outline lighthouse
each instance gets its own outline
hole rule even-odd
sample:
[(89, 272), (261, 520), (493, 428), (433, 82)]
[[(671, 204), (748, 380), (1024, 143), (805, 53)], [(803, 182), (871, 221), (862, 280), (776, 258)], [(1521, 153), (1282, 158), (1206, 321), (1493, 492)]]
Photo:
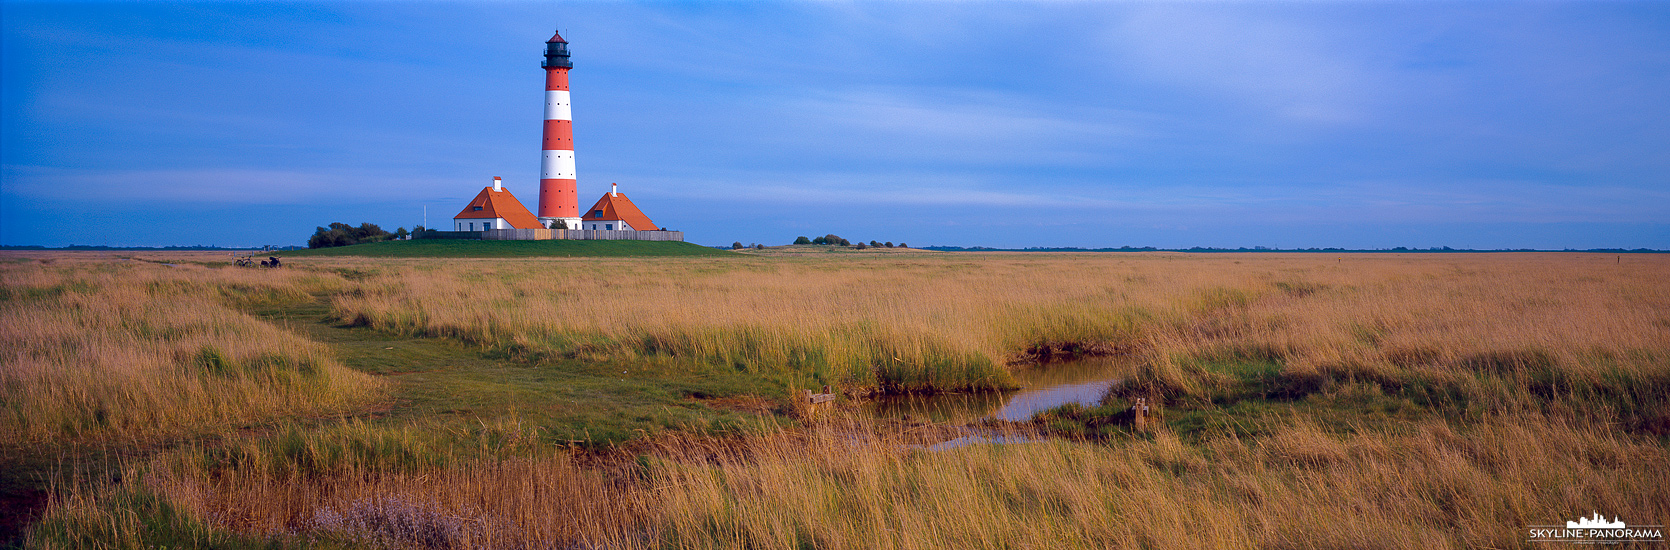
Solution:
[(566, 41), (557, 33), (547, 42), (542, 66), (546, 72), (545, 100), (540, 187), (537, 214), (542, 225), (551, 226), (559, 222), (566, 228), (579, 230), (581, 221), (577, 198), (577, 188), (572, 131), (568, 72), (572, 67)]

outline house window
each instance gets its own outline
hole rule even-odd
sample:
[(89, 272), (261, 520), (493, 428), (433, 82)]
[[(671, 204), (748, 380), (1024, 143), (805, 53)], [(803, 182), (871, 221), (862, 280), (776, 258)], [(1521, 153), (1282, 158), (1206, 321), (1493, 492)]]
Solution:
[(593, 218), (594, 217), (602, 217), (603, 215), (603, 210), (594, 210)]
[(606, 224), (605, 227), (606, 230), (613, 230), (613, 224)]
[(475, 206), (471, 209), (474, 211), (479, 211), (483, 210), (483, 207), (481, 206)]

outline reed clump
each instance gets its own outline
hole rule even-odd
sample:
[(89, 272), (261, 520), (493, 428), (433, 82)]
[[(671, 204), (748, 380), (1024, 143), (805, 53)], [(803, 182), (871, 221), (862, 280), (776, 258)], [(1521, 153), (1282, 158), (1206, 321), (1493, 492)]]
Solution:
[(0, 381), (0, 441), (13, 446), (46, 440), (135, 441), (264, 421), (279, 416), (320, 414), (355, 407), (378, 395), (381, 382), (341, 366), (323, 346), (245, 314), (239, 309), (312, 301), (311, 288), (325, 283), (315, 274), (207, 269), (190, 265), (170, 267), (129, 262), (72, 262), (19, 262), (0, 265), (0, 347), (6, 350)]
[[(159, 351), (155, 372), (218, 390), (284, 392), (340, 377), (314, 344), (265, 333), (237, 310), (329, 292), (336, 318), (390, 334), (448, 338), (540, 367), (545, 360), (748, 374), (789, 389), (831, 384), (850, 391), (936, 391), (1002, 387), (1008, 366), (1076, 348), (1133, 354), (1137, 373), (1101, 406), (1057, 410), (1037, 424), (1012, 426), (1073, 435), (1016, 434), (1027, 442), (927, 450), (914, 428), (826, 418), (731, 438), (665, 432), (619, 448), (576, 451), (514, 421), (458, 431), (456, 423), (300, 423), (133, 461), (117, 482), (66, 486), (33, 532), (30, 543), (49, 548), (134, 547), (167, 540), (333, 547), (908, 548), (976, 547), (1453, 548), (1525, 546), (1525, 526), (1556, 523), (1596, 509), (1641, 524), (1670, 523), (1670, 455), (1663, 438), (1670, 430), (1670, 257), (1563, 254), (1318, 256), (1298, 254), (1214, 255), (897, 254), (878, 258), (764, 258), (621, 260), (449, 260), (444, 267), (413, 260), (308, 259), (293, 278), (263, 282), (213, 270), (14, 264), (3, 267), (7, 347), (73, 356), (103, 339)], [(65, 359), (22, 372), (72, 374), (45, 383), (7, 374), (7, 397), (56, 387), (122, 398), (200, 426), (228, 421), (230, 411), (194, 416), (162, 389), (110, 389)], [(1155, 424), (1143, 433), (1100, 421), (1123, 411), (1136, 395), (1152, 398)], [(117, 427), (71, 431), (46, 423), (33, 434), (159, 433), (169, 429), (143, 417)], [(250, 391), (241, 414), (286, 414)], [(44, 419), (86, 417), (35, 404)], [(353, 395), (376, 384), (355, 384), (325, 397)]]
[[(1142, 354), (1154, 364), (1155, 379), (1184, 394), (1235, 382), (1233, 374), (1214, 375), (1210, 366), (1258, 363), (1277, 366), (1289, 393), (1336, 381), (1377, 383), (1389, 391), (1427, 393), (1426, 402), (1441, 402), (1460, 392), (1470, 397), (1460, 408), (1495, 409), (1524, 406), (1521, 389), (1548, 399), (1567, 393), (1604, 401), (1628, 415), (1658, 405), (1670, 359), (1670, 294), (1664, 258), (1643, 254), (1625, 266), (1594, 255), (1365, 255), (1338, 262), (1316, 255), (1093, 255), (997, 254), (978, 256), (694, 260), (594, 260), (571, 269), (569, 261), (458, 261), (454, 270), (414, 264), (382, 269), (333, 302), (339, 318), (393, 333), (453, 338), (512, 356), (635, 362), (652, 357), (673, 357), (710, 368), (753, 373), (793, 387), (833, 384), (855, 393), (978, 390), (1011, 385), (1004, 366), (1081, 350)], [(1463, 387), (1475, 372), (1512, 381), (1506, 393)], [(1646, 426), (1660, 421), (1648, 414), (1631, 421)]]
[[(927, 451), (901, 434), (871, 425), (835, 422), (738, 441), (675, 436), (605, 457), (561, 451), (406, 470), (344, 470), (295, 478), (261, 468), (229, 468), (210, 475), (185, 461), (159, 462), (126, 491), (140, 491), (188, 518), (210, 518), (219, 531), (203, 536), (277, 537), (277, 543), (299, 540), (437, 548), (609, 547), (614, 548), (1005, 548), (1021, 546), (1075, 548), (1284, 548), (1292, 545), (1389, 548), (1513, 547), (1524, 543), (1526, 526), (1551, 523), (1596, 506), (1644, 524), (1670, 517), (1659, 490), (1670, 485), (1670, 452), (1660, 445), (1539, 416), (1492, 417), (1463, 427), (1435, 419), (1397, 430), (1340, 434), (1297, 418), (1265, 438), (1212, 437), (1192, 444), (1166, 431), (1108, 446), (1060, 439)], [(65, 527), (117, 522), (137, 504), (126, 495), (63, 505), (46, 521), (41, 540)]]

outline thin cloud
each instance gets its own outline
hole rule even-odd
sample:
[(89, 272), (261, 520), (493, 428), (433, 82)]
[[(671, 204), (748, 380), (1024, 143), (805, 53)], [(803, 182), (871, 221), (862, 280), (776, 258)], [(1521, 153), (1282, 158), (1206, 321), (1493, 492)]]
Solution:
[(1147, 78), (1237, 102), (1290, 121), (1323, 124), (1346, 124), (1367, 120), (1389, 84), (1344, 42), (1335, 39), (1343, 32), (1312, 19), (1270, 16), (1247, 6), (1186, 5), (1151, 5), (1138, 9), (1106, 29), (1106, 45), (1116, 55), (1109, 60), (1125, 70), (1135, 69)]
[(471, 184), (452, 179), (392, 177), (360, 172), (321, 172), (226, 168), (161, 169), (151, 170), (111, 170), (24, 166), (5, 166), (5, 194), (26, 200), (73, 200), (105, 202), (176, 202), (242, 204), (296, 204), (329, 200), (363, 200), (382, 199), (406, 189), (427, 193), (455, 191)]

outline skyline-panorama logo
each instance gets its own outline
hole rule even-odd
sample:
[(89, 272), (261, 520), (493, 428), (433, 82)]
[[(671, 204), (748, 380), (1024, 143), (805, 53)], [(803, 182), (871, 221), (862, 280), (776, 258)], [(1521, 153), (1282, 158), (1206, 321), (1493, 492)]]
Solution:
[(1580, 517), (1574, 521), (1567, 521), (1563, 528), (1557, 525), (1530, 525), (1528, 531), (1528, 542), (1565, 542), (1577, 544), (1619, 544), (1629, 542), (1664, 542), (1662, 525), (1628, 525), (1615, 514), (1610, 522), (1600, 512), (1594, 512), (1592, 517)]

